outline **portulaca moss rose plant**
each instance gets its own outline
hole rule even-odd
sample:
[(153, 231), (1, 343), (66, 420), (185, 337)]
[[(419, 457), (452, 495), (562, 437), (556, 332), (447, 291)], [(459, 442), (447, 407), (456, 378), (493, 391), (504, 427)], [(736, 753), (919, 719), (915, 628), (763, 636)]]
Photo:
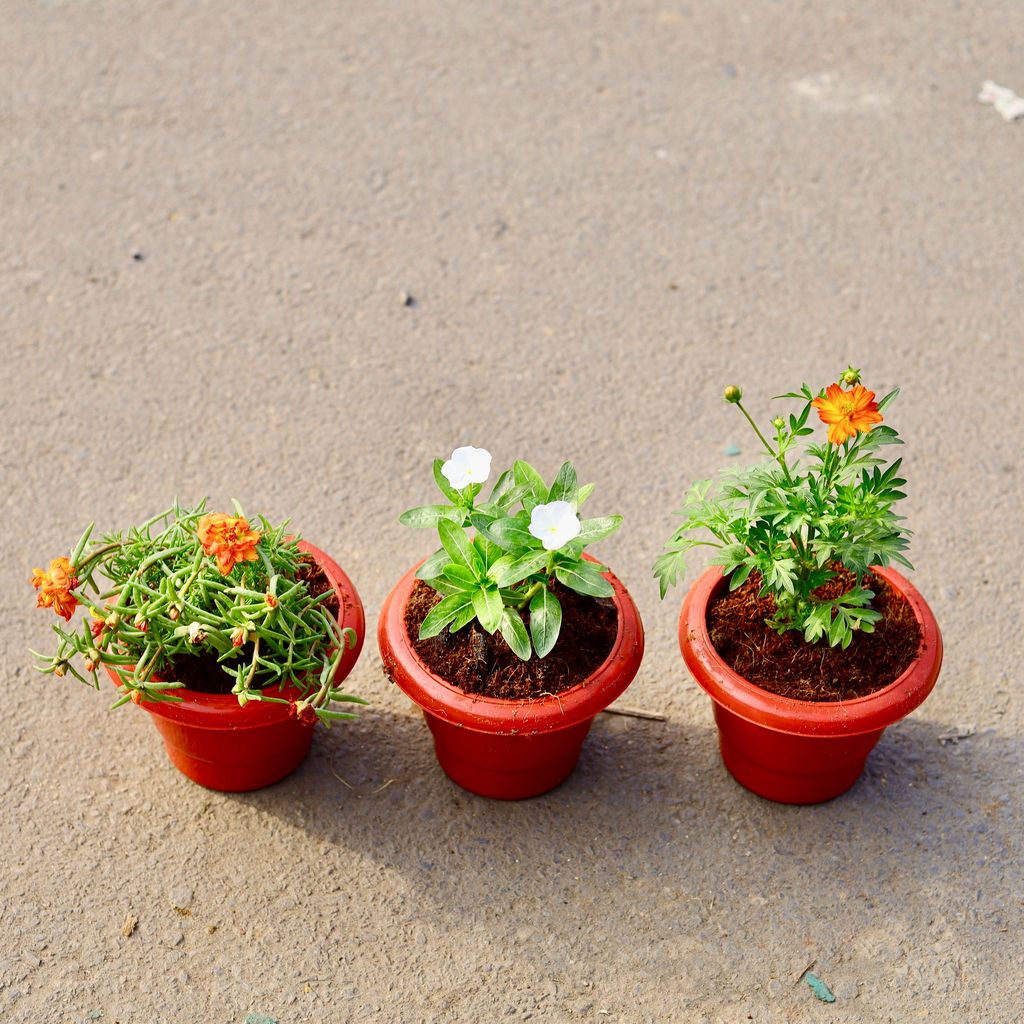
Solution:
[(445, 502), (409, 509), (399, 519), (406, 526), (437, 529), (441, 546), (419, 568), (415, 575), (442, 596), (423, 620), (419, 630), (420, 640), (438, 635), (446, 628), (453, 634), (475, 621), (488, 635), (498, 632), (519, 659), (543, 658), (556, 646), (562, 623), (562, 607), (550, 584), (556, 580), (575, 593), (596, 598), (611, 598), (614, 589), (603, 575), (607, 567), (582, 557), (587, 546), (612, 534), (623, 522), (620, 515), (581, 519), (579, 510), (594, 489), (592, 484), (580, 486), (572, 463), (564, 462), (550, 487), (532, 465), (520, 459), (499, 475), (485, 500), (479, 500), (484, 485), (491, 476), (491, 454), (484, 449), (467, 446), (456, 449), (448, 460), (435, 459), (432, 475)]
[[(188, 510), (178, 504), (144, 523), (91, 544), (92, 525), (85, 531), (69, 557), (55, 558), (47, 569), (37, 568), (32, 577), (39, 607), (50, 608), (67, 624), (79, 608), (87, 612), (78, 630), (54, 623), (58, 643), (55, 655), (38, 654), (40, 670), (57, 676), (69, 675), (99, 689), (98, 670), (108, 668), (121, 690), (115, 704), (180, 701), (176, 692), (187, 687), (205, 692), (234, 694), (241, 707), (253, 702), (286, 704), (300, 721), (311, 722), (354, 717), (331, 707), (331, 701), (366, 703), (340, 689), (336, 677), (345, 653), (357, 643), (355, 631), (339, 626), (336, 595), (313, 558), (299, 550), (299, 539), (288, 534), (287, 523), (274, 526), (260, 515), (253, 526), (236, 502), (235, 515), (206, 511), (205, 502)], [(267, 694), (267, 688), (294, 684), (302, 694), (298, 700)]]

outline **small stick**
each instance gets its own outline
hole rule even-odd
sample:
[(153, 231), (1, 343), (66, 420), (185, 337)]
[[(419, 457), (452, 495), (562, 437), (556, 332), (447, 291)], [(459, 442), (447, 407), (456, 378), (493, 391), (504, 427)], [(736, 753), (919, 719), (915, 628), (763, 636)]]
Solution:
[(793, 984), (796, 985), (802, 981), (805, 975), (814, 968), (817, 962), (815, 958), (802, 970), (796, 978)]
[(397, 780), (393, 778), (390, 778), (382, 785), (373, 791), (371, 795), (376, 795), (381, 792), (388, 787)]
[(667, 721), (667, 715), (659, 713), (631, 707), (613, 705), (603, 709), (605, 713), (656, 721)]

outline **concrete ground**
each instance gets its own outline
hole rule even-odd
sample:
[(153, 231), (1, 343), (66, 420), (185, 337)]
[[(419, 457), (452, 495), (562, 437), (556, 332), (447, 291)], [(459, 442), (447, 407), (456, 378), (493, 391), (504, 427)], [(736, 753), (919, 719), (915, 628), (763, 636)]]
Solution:
[[(7, 710), (0, 724), (0, 1018), (13, 1022), (491, 1022), (1015, 1022), (1021, 1014), (1022, 770), (1019, 664), (1024, 122), (1009, 124), (974, 99), (984, 78), (1024, 91), (1024, 7), (1001, 3), (531, 2), (5, 2), (0, 2), (0, 337), (2, 345), (2, 680)], [(826, 385), (848, 361), (864, 368), (869, 387), (906, 389), (890, 419), (904, 434), (916, 580), (946, 633), (946, 668), (929, 702), (884, 737), (856, 789), (825, 807), (793, 808), (766, 803), (736, 786), (720, 765), (708, 701), (685, 674), (673, 634), (682, 591), (660, 604), (650, 569), (688, 482), (758, 454), (720, 387), (741, 383), (755, 412), (802, 380)], [(109, 530), (203, 493), (284, 518), (339, 559), (362, 592), (372, 633), (350, 686), (373, 702), (357, 723), (319, 734), (307, 765), (267, 791), (235, 797), (200, 790), (170, 767), (147, 715), (132, 707), (109, 713), (109, 695), (33, 673), (26, 648), (48, 644), (49, 617), (33, 608), (29, 568), (67, 550), (89, 519)], [(624, 530), (597, 549), (634, 592), (648, 629), (648, 657), (624, 702), (668, 715), (665, 723), (601, 716), (574, 777), (557, 792), (520, 805), (489, 802), (456, 790), (438, 770), (423, 721), (382, 675), (372, 631), (388, 588), (432, 543), (395, 523), (401, 509), (432, 499), (428, 460), (466, 442), (490, 448), (500, 463), (525, 455), (550, 474), (565, 456), (598, 485), (592, 508), (626, 515)], [(827, 1006), (798, 978), (809, 964), (838, 997)]]

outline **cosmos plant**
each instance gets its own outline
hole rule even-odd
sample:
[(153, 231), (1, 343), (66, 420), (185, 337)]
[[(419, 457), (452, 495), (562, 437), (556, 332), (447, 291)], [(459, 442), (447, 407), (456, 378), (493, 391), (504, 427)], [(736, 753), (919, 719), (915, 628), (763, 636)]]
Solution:
[[(876, 402), (874, 393), (862, 385), (860, 371), (849, 367), (840, 376), (839, 381), (814, 394), (807, 385), (778, 398), (802, 402), (796, 413), (771, 419), (770, 441), (744, 407), (740, 387), (728, 386), (722, 396), (745, 417), (769, 457), (764, 462), (724, 476), (717, 489), (707, 480), (693, 485), (679, 514), (683, 520), (653, 567), (663, 596), (684, 575), (687, 553), (697, 545), (717, 548), (713, 563), (722, 566), (734, 591), (756, 571), (762, 596), (772, 596), (777, 610), (767, 623), (777, 631), (800, 630), (808, 643), (826, 639), (833, 646), (848, 647), (856, 631), (871, 632), (881, 616), (871, 605), (874, 595), (865, 581), (871, 565), (911, 565), (904, 554), (911, 536), (893, 507), (904, 497), (899, 458), (887, 465), (881, 449), (902, 443), (896, 431), (883, 423), (883, 412), (899, 393), (896, 388)], [(840, 566), (854, 574), (855, 586), (838, 596), (824, 597), (820, 589), (836, 578)], [(802, 456), (796, 453), (802, 439), (815, 433), (808, 420), (813, 409), (828, 430), (825, 442), (808, 442)]]

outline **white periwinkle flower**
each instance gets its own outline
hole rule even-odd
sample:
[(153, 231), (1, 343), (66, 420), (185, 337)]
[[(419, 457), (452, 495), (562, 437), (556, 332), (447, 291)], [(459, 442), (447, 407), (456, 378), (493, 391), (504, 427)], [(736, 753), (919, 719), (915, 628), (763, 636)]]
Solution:
[(443, 463), (441, 470), (442, 474), (455, 489), (460, 490), (471, 484), (482, 483), (489, 478), (491, 466), (491, 455), (486, 449), (464, 446), (454, 450), (450, 459)]
[(541, 541), (544, 548), (549, 551), (557, 550), (580, 534), (581, 524), (573, 504), (562, 500), (535, 506), (531, 514), (529, 529), (530, 534)]

